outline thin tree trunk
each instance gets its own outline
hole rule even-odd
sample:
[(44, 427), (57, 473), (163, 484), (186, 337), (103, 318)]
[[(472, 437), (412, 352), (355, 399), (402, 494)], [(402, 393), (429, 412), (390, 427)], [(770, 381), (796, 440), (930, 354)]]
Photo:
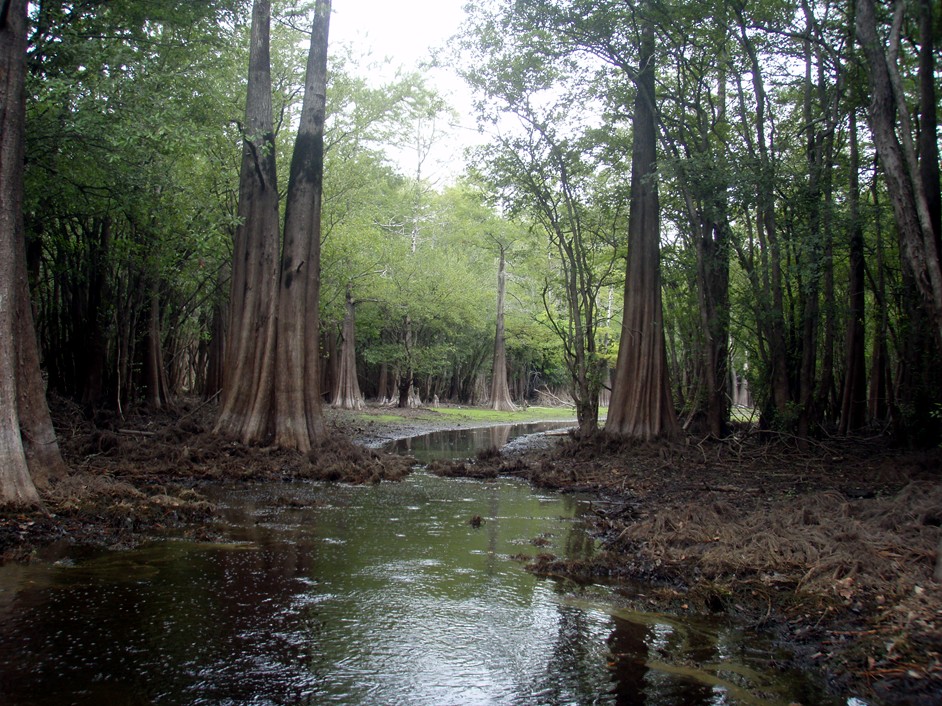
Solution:
[(406, 362), (406, 367), (397, 381), (398, 387), (398, 401), (397, 406), (400, 408), (409, 408), (412, 397), (412, 390), (414, 375), (412, 367), (412, 324), (410, 315), (405, 316), (403, 340)]
[(711, 435), (717, 438), (725, 438), (728, 429), (729, 403), (727, 387), (729, 348), (729, 273), (728, 229), (725, 223), (705, 219), (701, 226), (701, 233), (697, 240), (698, 248), (698, 272), (700, 313), (704, 337), (705, 360), (702, 369), (702, 380), (705, 386), (707, 426)]
[(80, 357), (85, 362), (80, 372), (82, 379), (75, 381), (80, 385), (82, 403), (89, 409), (96, 409), (103, 402), (106, 365), (106, 345), (103, 322), (103, 302), (105, 295), (107, 261), (112, 242), (112, 220), (110, 216), (106, 216), (93, 227), (93, 239), (90, 247), (85, 297), (86, 301), (84, 321), (72, 320), (73, 327), (83, 327), (83, 333), (79, 340), (87, 341), (88, 345), (83, 347)]
[(848, 198), (850, 219), (849, 234), (849, 256), (848, 309), (845, 342), (845, 374), (842, 392), (839, 432), (843, 434), (860, 429), (866, 422), (867, 402), (865, 347), (865, 261), (863, 231), (859, 215), (859, 153), (857, 135), (856, 111), (851, 109), (849, 119), (850, 162)]
[(220, 300), (213, 305), (210, 338), (207, 354), (207, 367), (205, 384), (202, 392), (204, 399), (210, 399), (221, 392), (223, 384), (223, 361), (225, 357), (226, 337), (226, 324), (227, 316), (225, 306)]
[(646, 23), (641, 41), (637, 96), (635, 103), (631, 194), (628, 233), (628, 255), (622, 332), (609, 413), (605, 427), (606, 434), (617, 437), (644, 439), (675, 436), (679, 431), (668, 379), (661, 296), (659, 249), (659, 203), (656, 179), (656, 151), (654, 35), (651, 25)]
[(803, 270), (805, 281), (799, 289), (801, 318), (801, 363), (799, 373), (799, 400), (798, 436), (803, 440), (808, 437), (813, 419), (817, 416), (814, 407), (815, 372), (817, 363), (820, 275), (818, 268), (821, 251), (819, 244), (822, 237), (821, 208), (821, 167), (822, 159), (820, 138), (816, 132), (812, 104), (812, 63), (809, 27), (808, 36), (804, 41), (805, 57), (805, 75), (803, 97), (803, 112), (806, 132), (806, 160), (808, 172), (807, 198), (809, 209), (809, 231), (804, 250), (807, 269)]
[(870, 419), (882, 423), (887, 419), (891, 400), (889, 364), (887, 346), (889, 325), (888, 320), (888, 305), (886, 297), (886, 283), (884, 250), (878, 185), (875, 178), (872, 185), (872, 194), (875, 214), (874, 221), (876, 229), (877, 276), (875, 298), (877, 305), (877, 325), (873, 337), (870, 371), (870, 383), (868, 403), (868, 411)]
[(155, 287), (150, 296), (150, 301), (145, 353), (145, 378), (146, 388), (145, 395), (148, 405), (155, 410), (164, 409), (173, 405), (171, 399), (161, 343), (161, 336), (159, 295)]
[(505, 344), (504, 313), (506, 282), (506, 270), (505, 247), (500, 245), (498, 280), (497, 315), (490, 399), (491, 408), (500, 411), (514, 411), (515, 407), (512, 401), (507, 381), (506, 349)]
[(741, 42), (749, 57), (755, 100), (755, 115), (757, 154), (760, 170), (758, 187), (756, 228), (761, 244), (765, 297), (770, 310), (763, 313), (759, 320), (768, 322), (765, 326), (768, 345), (767, 353), (771, 396), (776, 415), (786, 418), (792, 398), (788, 362), (788, 350), (785, 331), (785, 313), (782, 280), (782, 257), (776, 222), (773, 167), (766, 134), (766, 95), (760, 62), (741, 9), (737, 8)]
[(935, 44), (936, 34), (932, 0), (919, 0), (919, 24), (920, 44), (918, 77), (920, 89), (919, 98), (919, 171), (924, 188), (929, 222), (935, 235), (937, 252), (942, 253), (942, 179), (940, 179), (940, 158), (938, 146), (937, 115), (937, 99), (935, 65)]

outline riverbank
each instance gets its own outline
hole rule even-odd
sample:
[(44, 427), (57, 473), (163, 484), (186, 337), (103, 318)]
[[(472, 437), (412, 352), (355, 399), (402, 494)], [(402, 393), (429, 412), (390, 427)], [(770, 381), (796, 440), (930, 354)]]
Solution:
[[(826, 441), (801, 452), (787, 439), (744, 434), (721, 444), (693, 441), (672, 445), (619, 445), (597, 441), (585, 444), (559, 437), (549, 448), (515, 448), (513, 454), (484, 454), (472, 463), (439, 464), (433, 471), (484, 478), (507, 474), (562, 491), (588, 491), (599, 497), (593, 526), (603, 548), (593, 560), (574, 564), (544, 553), (530, 568), (537, 573), (587, 580), (644, 582), (644, 600), (626, 591), (625, 603), (642, 600), (641, 608), (720, 611), (775, 635), (794, 648), (798, 667), (821, 674), (838, 694), (857, 694), (872, 703), (933, 704), (942, 701), (942, 592), (932, 576), (942, 516), (942, 453), (894, 451), (879, 437)], [(4, 561), (30, 561), (38, 548), (57, 541), (127, 548), (167, 530), (195, 538), (213, 540), (210, 521), (216, 511), (200, 492), (201, 484), (218, 480), (253, 482), (310, 479), (359, 482), (394, 480), (409, 472), (409, 461), (376, 450), (384, 441), (441, 429), (565, 418), (571, 411), (536, 409), (502, 414), (466, 408), (403, 410), (372, 408), (360, 413), (325, 410), (335, 440), (313, 455), (242, 446), (209, 434), (214, 409), (193, 402), (167, 414), (86, 419), (63, 403), (53, 406), (61, 445), (73, 474), (43, 490), (44, 511), (0, 513), (0, 555)]]
[(942, 703), (942, 586), (933, 577), (942, 519), (942, 451), (910, 452), (889, 448), (881, 437), (829, 440), (800, 451), (789, 439), (742, 435), (725, 443), (619, 444), (597, 439), (586, 443), (567, 439), (550, 451), (509, 457), (485, 453), (470, 463), (436, 464), (437, 473), (484, 478), (510, 474), (554, 490), (591, 492), (601, 498), (593, 524), (602, 549), (589, 561), (569, 562), (544, 554), (528, 567), (538, 574), (587, 581), (626, 581), (646, 586), (643, 600), (626, 591), (626, 600), (635, 607), (724, 613), (775, 636), (794, 650), (796, 667), (820, 673), (837, 695), (855, 694), (873, 704), (929, 704)]
[(200, 491), (200, 484), (217, 481), (274, 482), (301, 480), (364, 483), (399, 480), (411, 471), (411, 460), (381, 451), (378, 447), (393, 440), (437, 430), (489, 426), (493, 424), (568, 418), (572, 412), (564, 408), (534, 408), (508, 413), (458, 406), (401, 410), (387, 407), (369, 407), (361, 412), (324, 408), (324, 417), (331, 434), (327, 443), (310, 455), (273, 448), (249, 447), (211, 434), (216, 407), (197, 400), (182, 401), (174, 410), (129, 412), (123, 416), (103, 411), (90, 419), (75, 405), (58, 398), (51, 400), (51, 410), (69, 475), (39, 488), (44, 507), (28, 511), (0, 509), (0, 562), (30, 561), (38, 548), (58, 542), (128, 548), (168, 530), (211, 541), (213, 508)]

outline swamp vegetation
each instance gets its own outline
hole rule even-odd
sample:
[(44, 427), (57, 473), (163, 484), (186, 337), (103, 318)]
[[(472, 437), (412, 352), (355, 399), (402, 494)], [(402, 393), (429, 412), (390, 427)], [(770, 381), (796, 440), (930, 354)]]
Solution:
[(458, 145), (448, 102), (417, 69), (383, 79), (367, 48), (330, 43), (330, 0), (1, 1), (0, 6), (0, 544), (4, 563), (42, 562), (41, 548), (59, 542), (130, 548), (170, 528), (195, 541), (214, 541), (219, 508), (208, 489), (219, 483), (385, 483), (409, 476), (412, 460), (377, 449), (380, 441), (432, 429), (574, 417), (575, 430), (535, 448), (489, 449), (474, 459), (430, 464), (435, 474), (490, 479), (505, 476), (605, 499), (588, 518), (601, 550), (588, 557), (534, 554), (531, 572), (586, 581), (643, 581), (659, 609), (727, 613), (792, 646), (798, 666), (821, 676), (833, 692), (879, 703), (937, 703), (942, 696), (942, 215), (937, 118), (940, 8), (933, 0), (742, 1), (713, 3), (556, 0), (487, 0), (467, 5), (463, 26), (431, 62), (460, 76), (473, 92), (481, 139), (454, 160), (469, 166), (446, 178), (430, 179), (427, 160), (437, 142)]

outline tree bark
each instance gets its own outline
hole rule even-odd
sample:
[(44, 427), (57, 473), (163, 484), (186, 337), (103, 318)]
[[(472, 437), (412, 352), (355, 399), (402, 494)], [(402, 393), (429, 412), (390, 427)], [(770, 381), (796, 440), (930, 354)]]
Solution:
[(341, 337), (341, 345), (337, 377), (332, 398), (331, 405), (338, 408), (359, 410), (363, 408), (364, 401), (357, 377), (355, 342), (355, 303), (353, 299), (351, 288), (348, 284), (346, 291), (345, 302), (345, 314)]
[(320, 249), (326, 95), (326, 76), (328, 37), (331, 0), (318, 0), (315, 9), (306, 72), (306, 80), (299, 127), (291, 163), (286, 205), (279, 302), (275, 396), (275, 444), (307, 452), (327, 434), (321, 411), (319, 357), (316, 343), (319, 339)]
[(45, 398), (39, 366), (39, 356), (32, 316), (27, 279), (23, 213), (23, 175), (25, 140), (25, 110), (24, 83), (25, 77), (27, 4), (25, 0), (4, 0), (0, 6), (0, 504), (33, 505), (40, 503), (36, 483), (65, 472)]
[(856, 111), (851, 109), (849, 119), (849, 181), (848, 198), (850, 223), (849, 228), (849, 249), (848, 308), (845, 341), (845, 374), (842, 392), (839, 431), (843, 434), (860, 429), (866, 423), (867, 403), (865, 344), (865, 260), (863, 231), (859, 216), (859, 153), (857, 135)]
[(242, 170), (240, 176), (239, 212), (242, 222), (236, 233), (233, 261), (229, 332), (221, 411), (215, 430), (237, 436), (245, 443), (260, 443), (272, 437), (277, 445), (308, 452), (325, 434), (320, 398), (319, 325), (320, 216), (323, 175), (323, 134), (326, 99), (326, 62), (330, 1), (318, 0), (315, 10), (300, 123), (291, 165), (285, 215), (285, 244), (279, 261), (279, 215), (272, 112), (272, 92), (269, 42), (271, 9), (269, 0), (254, 0), (253, 19)]
[(890, 378), (887, 345), (889, 329), (889, 318), (887, 297), (883, 235), (880, 225), (881, 221), (880, 192), (877, 182), (873, 180), (871, 192), (875, 211), (877, 276), (875, 298), (878, 309), (876, 317), (877, 324), (872, 339), (872, 350), (870, 368), (870, 384), (868, 396), (868, 412), (870, 419), (880, 423), (884, 422), (888, 417), (892, 396), (890, 389)]
[(500, 411), (512, 411), (516, 409), (512, 401), (507, 380), (507, 371), (504, 322), (504, 314), (506, 283), (506, 255), (504, 245), (500, 245), (498, 279), (497, 314), (490, 400), (490, 405), (492, 409)]
[(929, 203), (907, 125), (897, 126), (898, 117), (908, 124), (908, 112), (904, 100), (894, 83), (893, 76), (896, 69), (889, 60), (876, 30), (874, 0), (858, 0), (856, 20), (857, 38), (865, 58), (871, 87), (870, 125), (879, 158), (882, 165), (899, 234), (900, 250), (912, 273), (915, 285), (926, 306), (938, 342), (942, 342), (942, 261), (940, 257), (939, 236), (933, 226)]
[(920, 89), (919, 98), (919, 141), (918, 145), (920, 174), (925, 190), (929, 221), (936, 236), (936, 248), (942, 251), (939, 240), (942, 236), (942, 180), (940, 180), (940, 160), (937, 136), (937, 100), (935, 66), (935, 21), (932, 0), (919, 0), (919, 38), (920, 44), (918, 76)]
[(172, 403), (161, 342), (160, 310), (159, 295), (155, 287), (150, 296), (150, 301), (145, 353), (145, 375), (146, 389), (145, 394), (148, 406), (156, 410), (170, 408)]
[(112, 220), (109, 215), (95, 222), (89, 234), (88, 271), (83, 285), (88, 289), (80, 294), (85, 303), (83, 320), (72, 320), (73, 331), (79, 335), (73, 335), (72, 340), (87, 342), (78, 355), (82, 363), (78, 372), (81, 377), (75, 381), (81, 391), (80, 399), (87, 409), (94, 410), (102, 403), (104, 396), (106, 361), (106, 343), (103, 323), (107, 264), (112, 242)]
[(640, 62), (635, 103), (631, 194), (628, 231), (628, 254), (622, 331), (610, 407), (605, 432), (610, 436), (643, 439), (676, 436), (679, 430), (668, 379), (661, 296), (659, 245), (659, 201), (656, 180), (656, 147), (654, 33), (649, 24), (644, 27), (639, 50)]
[(706, 419), (710, 434), (716, 438), (724, 438), (728, 433), (729, 397), (727, 393), (729, 348), (729, 270), (728, 227), (725, 221), (716, 223), (710, 218), (704, 217), (701, 222), (701, 231), (697, 239), (698, 253), (697, 272), (701, 321), (705, 339), (704, 345), (705, 353), (702, 375), (706, 397)]
[(254, 0), (249, 70), (239, 194), (240, 224), (236, 231), (233, 253), (230, 301), (230, 317), (220, 414), (215, 427), (216, 432), (237, 437), (245, 443), (262, 443), (268, 439), (271, 428), (275, 341), (275, 329), (278, 287), (279, 211), (272, 110), (272, 90), (270, 64), (270, 0)]
[(377, 384), (377, 391), (376, 398), (378, 403), (383, 406), (390, 404), (391, 400), (388, 393), (389, 385), (389, 370), (387, 362), (383, 362), (380, 367)]
[(223, 385), (223, 362), (225, 357), (226, 341), (227, 336), (226, 325), (228, 318), (226, 306), (222, 301), (218, 301), (213, 305), (212, 314), (210, 337), (207, 353), (207, 366), (205, 383), (202, 394), (205, 399), (209, 399), (221, 393)]
[[(759, 176), (756, 225), (763, 268), (762, 294), (765, 300), (762, 304), (770, 309), (758, 319), (765, 322), (764, 332), (768, 345), (766, 364), (774, 413), (778, 418), (787, 419), (792, 398), (785, 327), (785, 313), (783, 287), (782, 258), (776, 217), (774, 169), (767, 136), (766, 106), (767, 100), (761, 64), (741, 8), (736, 8), (741, 42), (749, 58), (755, 101), (756, 146), (749, 147), (758, 162)], [(745, 106), (741, 105), (744, 121), (746, 113)]]

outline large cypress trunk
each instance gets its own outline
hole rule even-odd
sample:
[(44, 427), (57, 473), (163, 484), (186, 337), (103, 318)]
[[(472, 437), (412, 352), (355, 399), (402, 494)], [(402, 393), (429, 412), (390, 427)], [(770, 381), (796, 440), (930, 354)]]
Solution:
[(28, 293), (22, 205), (25, 126), (24, 86), (26, 51), (26, 0), (5, 0), (0, 7), (0, 504), (30, 505), (40, 502), (35, 483), (65, 472), (46, 402), (39, 366), (39, 356)]
[(326, 76), (328, 35), (331, 4), (329, 0), (318, 0), (315, 9), (300, 122), (292, 158), (287, 196), (278, 313), (277, 372), (275, 390), (275, 443), (281, 446), (307, 451), (325, 436), (320, 400), (319, 315), (321, 209), (323, 183), (323, 138), (326, 104)]
[(216, 426), (217, 432), (237, 437), (245, 443), (260, 443), (267, 440), (271, 425), (276, 308), (277, 303), (279, 226), (277, 178), (272, 113), (269, 38), (270, 4), (268, 0), (254, 2), (242, 162), (240, 175), (239, 206), (240, 224), (235, 234), (230, 296), (230, 313), (220, 414)]
[(674, 436), (679, 430), (668, 380), (660, 285), (659, 231), (659, 201), (656, 180), (656, 129), (654, 105), (654, 33), (648, 24), (641, 39), (637, 97), (635, 101), (631, 196), (628, 230), (628, 255), (623, 324), (610, 407), (605, 432), (611, 436), (644, 439)]
[(342, 329), (337, 378), (331, 403), (333, 407), (348, 409), (363, 409), (364, 401), (357, 377), (355, 343), (355, 304), (350, 286), (348, 285), (345, 298), (345, 316)]

